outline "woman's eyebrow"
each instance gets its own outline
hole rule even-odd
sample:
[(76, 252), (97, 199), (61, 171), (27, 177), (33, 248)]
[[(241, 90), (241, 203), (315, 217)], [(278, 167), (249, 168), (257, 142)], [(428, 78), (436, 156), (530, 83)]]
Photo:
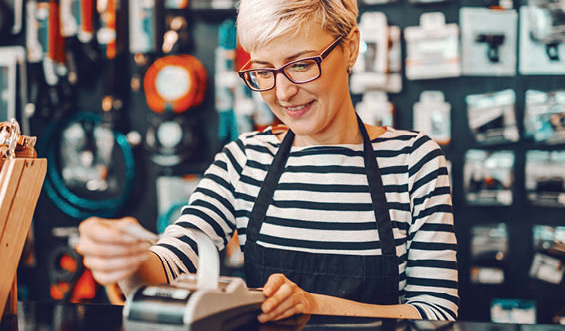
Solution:
[[(286, 57), (284, 60), (285, 63), (299, 58), (306, 54), (313, 53), (317, 54), (317, 51), (315, 50), (305, 50), (292, 55), (293, 56)], [(268, 61), (256, 60), (251, 60), (250, 62), (251, 64), (268, 65), (272, 65), (272, 63)]]

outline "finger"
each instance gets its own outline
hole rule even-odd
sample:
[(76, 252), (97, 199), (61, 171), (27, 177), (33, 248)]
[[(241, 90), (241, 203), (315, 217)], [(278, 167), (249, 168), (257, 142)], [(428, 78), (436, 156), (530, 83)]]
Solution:
[(274, 274), (270, 275), (268, 279), (263, 288), (263, 293), (268, 297), (272, 296), (279, 288), (282, 285), (288, 280), (283, 274), (277, 273), (278, 274)]
[(269, 297), (265, 300), (261, 307), (262, 311), (265, 313), (269, 313), (283, 302), (289, 298), (298, 287), (293, 283), (286, 279), (286, 282), (279, 286), (276, 292), (275, 292)]
[(277, 316), (281, 314), (285, 311), (290, 309), (296, 306), (299, 302), (295, 299), (297, 297), (295, 296), (290, 296), (285, 299), (285, 300), (281, 301), (274, 307), (268, 311), (264, 311), (262, 312), (267, 313), (272, 316)]
[[(275, 296), (280, 295), (277, 303), (275, 307), (269, 306), (275, 302), (273, 300), (267, 304), (267, 311), (263, 310), (263, 312), (266, 316), (262, 317), (266, 320), (276, 320), (288, 317), (294, 314), (304, 312), (305, 310), (304, 296), (301, 290), (294, 284), (285, 283)], [(290, 291), (290, 295), (286, 293)]]
[(94, 241), (102, 243), (108, 242), (111, 243), (130, 243), (138, 241), (135, 237), (121, 231), (120, 228), (124, 225), (121, 223), (127, 223), (132, 222), (132, 218), (128, 217), (120, 220), (101, 219), (96, 217), (92, 217), (80, 223), (79, 228), (80, 237), (87, 237)]
[(275, 321), (287, 318), (296, 314), (300, 313), (303, 309), (302, 304), (297, 304), (299, 305), (290, 305), (290, 307), (287, 306), (287, 309), (281, 309), (279, 312), (279, 309), (275, 310), (270, 313), (263, 313), (258, 316), (258, 318), (259, 322), (264, 323), (270, 321)]
[(92, 272), (93, 277), (94, 277), (97, 282), (103, 285), (107, 285), (119, 282), (120, 281), (128, 278), (134, 274), (135, 270), (117, 270), (119, 271), (109, 272), (110, 273), (104, 272)]
[(285, 311), (278, 315), (274, 316), (269, 320), (273, 321), (277, 321), (283, 319), (285, 319), (297, 314), (301, 313), (302, 307), (301, 309), (300, 305), (299, 305), (292, 307), (292, 308)]
[(96, 256), (109, 258), (123, 256), (129, 256), (138, 255), (147, 251), (151, 245), (146, 242), (140, 242), (125, 244), (104, 243), (102, 244), (92, 241), (87, 237), (83, 237), (79, 242), (75, 248), (82, 256)]
[(135, 271), (139, 266), (142, 263), (148, 259), (149, 255), (147, 254), (142, 254), (136, 256), (115, 258), (111, 259), (102, 258), (90, 256), (85, 258), (83, 262), (86, 267), (92, 270), (99, 272), (111, 272), (119, 270), (131, 269)]
[(287, 301), (285, 301), (285, 302), (275, 308), (275, 309), (268, 313), (262, 313), (258, 316), (258, 320), (263, 323), (272, 320), (276, 320), (293, 315), (295, 313), (295, 309), (293, 304), (287, 303)]

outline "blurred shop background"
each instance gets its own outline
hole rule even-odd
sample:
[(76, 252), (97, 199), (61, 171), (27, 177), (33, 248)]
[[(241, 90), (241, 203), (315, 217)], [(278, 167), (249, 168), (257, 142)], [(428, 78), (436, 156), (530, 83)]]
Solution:
[[(77, 302), (116, 302), (116, 292), (96, 284), (72, 248), (80, 221), (91, 216), (113, 218), (132, 215), (147, 228), (158, 233), (176, 217), (216, 152), (243, 132), (260, 129), (276, 122), (258, 95), (250, 94), (235, 72), (248, 58), (237, 46), (234, 23), (236, 3), (229, 0), (0, 0), (0, 120), (17, 117), (24, 134), (38, 136), (38, 155), (49, 160), (48, 172), (18, 273), (19, 297), (24, 300), (57, 300)], [(565, 323), (565, 112), (565, 0), (360, 0), (361, 55), (351, 77), (351, 88), (358, 113), (369, 123), (423, 131), (441, 144), (450, 163), (456, 229), (459, 242), (460, 320), (524, 323)], [(237, 256), (227, 260), (237, 266)]]

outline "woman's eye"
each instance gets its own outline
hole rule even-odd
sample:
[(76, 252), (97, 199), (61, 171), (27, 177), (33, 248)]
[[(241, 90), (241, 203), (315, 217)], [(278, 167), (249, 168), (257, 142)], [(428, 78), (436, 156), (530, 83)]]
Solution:
[(309, 69), (312, 65), (312, 63), (310, 62), (298, 62), (293, 64), (292, 64), (290, 68), (293, 71), (304, 71)]
[(256, 75), (261, 78), (268, 78), (272, 76), (272, 72), (267, 70), (263, 71), (255, 71)]

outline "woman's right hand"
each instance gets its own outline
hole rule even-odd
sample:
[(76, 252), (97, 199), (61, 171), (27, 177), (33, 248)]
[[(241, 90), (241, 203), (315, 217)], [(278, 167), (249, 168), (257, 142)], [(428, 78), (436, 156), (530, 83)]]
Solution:
[(140, 240), (123, 230), (127, 224), (138, 223), (137, 220), (131, 217), (127, 217), (117, 220), (103, 219), (95, 217), (91, 217), (83, 221), (79, 226), (80, 239), (75, 248), (80, 254), (84, 256), (84, 265), (90, 269), (95, 279), (101, 284), (105, 285), (115, 283), (128, 278), (134, 274), (143, 262), (149, 258), (149, 251), (150, 243), (146, 241)]

